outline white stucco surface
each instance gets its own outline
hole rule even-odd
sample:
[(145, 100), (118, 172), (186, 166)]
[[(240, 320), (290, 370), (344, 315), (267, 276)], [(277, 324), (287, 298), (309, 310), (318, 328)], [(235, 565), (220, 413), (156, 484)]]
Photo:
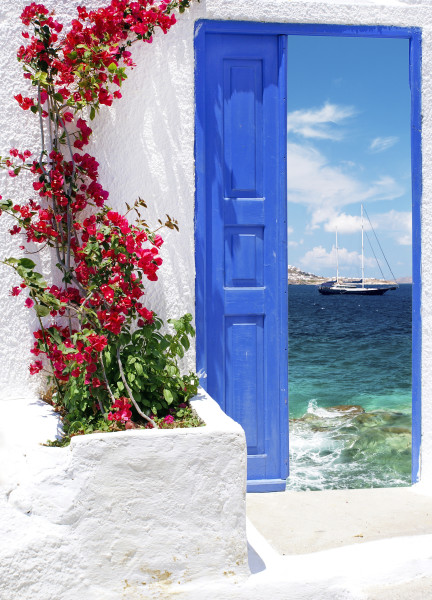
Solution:
[(183, 600), (287, 600), (357, 600), (376, 597), (368, 592), (378, 590), (382, 599), (395, 600), (398, 590), (414, 583), (420, 595), (411, 598), (425, 600), (432, 578), (432, 535), (407, 536), (301, 555), (282, 556), (272, 549), (260, 533), (245, 518), (245, 443), (243, 431), (203, 392), (192, 403), (206, 423), (205, 427), (187, 430), (133, 431), (115, 434), (98, 434), (75, 438), (69, 448), (51, 448), (39, 445), (48, 438), (54, 438), (58, 430), (58, 419), (48, 405), (16, 400), (4, 404), (7, 410), (15, 403), (26, 417), (8, 423), (0, 421), (0, 600), (75, 600), (80, 597), (89, 600), (163, 600), (172, 596)]
[[(248, 531), (253, 575), (248, 578), (245, 566), (244, 507), (244, 438), (238, 426), (219, 416), (213, 424), (210, 414), (218, 411), (203, 400), (202, 409), (208, 427), (198, 430), (113, 434), (83, 438), (66, 449), (42, 448), (37, 443), (55, 435), (58, 423), (46, 407), (36, 404), (37, 380), (28, 377), (29, 349), (36, 323), (20, 299), (7, 294), (16, 281), (13, 272), (0, 265), (0, 402), (2, 407), (0, 497), (0, 600), (16, 600), (141, 598), (240, 599), (367, 599), (369, 587), (403, 583), (423, 575), (432, 576), (430, 535), (388, 540), (298, 557), (278, 557), (253, 528)], [(167, 232), (162, 252), (165, 261), (157, 284), (148, 283), (148, 305), (165, 319), (194, 309), (194, 23), (197, 18), (358, 25), (420, 26), (423, 32), (422, 107), (423, 196), (422, 207), (422, 455), (421, 487), (432, 492), (432, 207), (429, 199), (432, 195), (432, 0), (321, 0), (203, 0), (186, 13), (167, 36), (159, 35), (153, 44), (134, 47), (136, 66), (122, 90), (123, 98), (93, 121), (94, 141), (90, 150), (100, 162), (101, 183), (110, 191), (109, 203), (117, 209), (141, 196), (149, 203), (149, 222), (168, 213), (179, 221), (180, 233)], [(0, 103), (0, 155), (12, 147), (38, 149), (37, 120), (20, 109), (12, 96), (27, 89), (14, 53), (21, 42), (19, 15), (25, 2), (18, 0), (0, 5)], [(18, 200), (32, 195), (27, 181), (0, 176), (0, 195)], [(44, 3), (64, 22), (70, 21), (82, 0), (48, 0)], [(0, 220), (0, 258), (18, 254), (19, 240), (10, 238), (4, 218)], [(51, 258), (47, 254), (38, 258), (45, 273), (51, 267)], [(86, 9), (96, 8), (103, 0), (87, 0)], [(195, 367), (192, 353), (186, 366)]]
[[(109, 109), (103, 110), (93, 123), (94, 139), (89, 151), (100, 161), (101, 182), (110, 192), (110, 204), (118, 209), (140, 196), (148, 202), (150, 223), (167, 213), (179, 220), (180, 232), (165, 232), (166, 243), (161, 250), (164, 260), (159, 282), (148, 284), (147, 305), (167, 319), (194, 310), (195, 269), (194, 264), (194, 65), (193, 34), (195, 19), (215, 19), (332, 24), (417, 26), (423, 30), (423, 61), (422, 78), (423, 126), (422, 281), (422, 483), (432, 482), (432, 379), (427, 375), (432, 356), (431, 248), (432, 212), (428, 199), (432, 190), (432, 91), (431, 78), (432, 48), (432, 5), (429, 0), (343, 1), (298, 1), (204, 0), (185, 13), (168, 35), (158, 35), (153, 44), (137, 45), (133, 50), (137, 65), (122, 89), (123, 98)], [(25, 3), (21, 1), (0, 7), (0, 62), (2, 74), (0, 128), (0, 151), (3, 155), (12, 146), (34, 149), (39, 147), (36, 119), (21, 110), (13, 98), (13, 94), (27, 90), (14, 52), (21, 42), (19, 14)], [(7, 293), (16, 282), (13, 272), (0, 264), (2, 287), (0, 298), (0, 400), (32, 393), (37, 387), (37, 379), (30, 377), (28, 371), (31, 331), (37, 326), (32, 313), (22, 306), (22, 297), (12, 298)], [(5, 197), (20, 199), (31, 193), (24, 178), (11, 179), (0, 174), (0, 193)], [(47, 7), (55, 10), (59, 19), (66, 24), (74, 16), (79, 0), (47, 0)], [(19, 254), (19, 241), (9, 236), (5, 219), (0, 219), (1, 257)], [(45, 273), (51, 265), (51, 257), (39, 256)], [(184, 363), (189, 368), (194, 368), (193, 349)], [(90, 9), (98, 6), (101, 0), (91, 0), (85, 4)]]
[[(39, 427), (39, 440), (33, 432), (31, 439), (24, 434), (32, 429), (27, 421), (8, 428), (15, 438), (0, 448), (2, 467), (0, 510), (0, 599), (7, 600), (87, 599), (94, 600), (145, 597), (141, 594), (197, 580), (228, 579), (239, 582), (248, 575), (245, 509), (245, 439), (243, 430), (223, 413), (214, 401), (201, 392), (192, 404), (206, 423), (205, 427), (176, 430), (145, 430), (75, 437), (68, 448), (43, 447), (39, 443), (56, 434), (57, 420), (48, 407), (34, 419)], [(7, 435), (7, 428), (2, 424), (3, 441)]]

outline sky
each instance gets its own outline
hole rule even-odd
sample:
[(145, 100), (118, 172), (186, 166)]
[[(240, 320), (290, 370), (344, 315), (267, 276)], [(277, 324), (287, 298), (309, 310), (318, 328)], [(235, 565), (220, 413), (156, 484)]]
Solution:
[[(309, 272), (330, 277), (336, 276), (336, 260), (335, 239), (337, 229), (339, 252), (339, 275), (357, 277), (361, 274), (361, 206), (363, 202), (395, 277), (411, 276), (411, 206), (410, 101), (409, 74), (409, 42), (403, 39), (355, 38), (291, 35), (288, 39), (288, 153), (288, 263)], [(365, 277), (382, 277), (365, 235)], [(366, 220), (365, 228), (386, 278), (392, 278)]]

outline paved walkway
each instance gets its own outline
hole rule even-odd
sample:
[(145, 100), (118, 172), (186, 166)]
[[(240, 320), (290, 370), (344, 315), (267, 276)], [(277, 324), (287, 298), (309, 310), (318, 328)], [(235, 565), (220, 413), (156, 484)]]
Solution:
[(432, 533), (432, 495), (420, 494), (415, 485), (413, 488), (363, 489), (359, 490), (332, 490), (326, 491), (247, 494), (247, 514), (252, 523), (277, 552), (283, 555), (306, 554), (353, 544), (404, 536), (412, 536)]

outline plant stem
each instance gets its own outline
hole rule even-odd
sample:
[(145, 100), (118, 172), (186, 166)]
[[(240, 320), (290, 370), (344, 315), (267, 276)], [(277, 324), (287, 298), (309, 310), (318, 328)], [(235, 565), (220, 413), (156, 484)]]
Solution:
[[(60, 386), (58, 381), (54, 373), (55, 370), (54, 367), (52, 360), (49, 356), (49, 348), (46, 337), (45, 329), (43, 325), (42, 321), (39, 315), (37, 315), (44, 341), (46, 349), (46, 354), (49, 359), (53, 373), (52, 372), (53, 376), (59, 395), (59, 397), (62, 398), (62, 394)], [(33, 296), (32, 293), (29, 295)]]
[(41, 140), (42, 146), (39, 160), (39, 164), (45, 175), (46, 175), (46, 171), (43, 165), (42, 158), (45, 151), (45, 142), (44, 129), (42, 113), (41, 98), (40, 85), (40, 81), (38, 84), (38, 88), (39, 116), (40, 122)]
[(116, 400), (109, 384), (105, 369), (103, 358), (103, 354), (101, 350), (100, 355), (100, 360), (102, 368), (104, 380), (109, 394), (112, 402), (112, 404), (114, 404)]
[(143, 412), (142, 412), (134, 398), (131, 390), (126, 380), (121, 360), (120, 353), (120, 349), (121, 348), (117, 347), (117, 360), (120, 372), (121, 378), (126, 389), (128, 394), (129, 398), (133, 404), (138, 413), (146, 420), (151, 423), (153, 427), (157, 429), (158, 425), (149, 417)]

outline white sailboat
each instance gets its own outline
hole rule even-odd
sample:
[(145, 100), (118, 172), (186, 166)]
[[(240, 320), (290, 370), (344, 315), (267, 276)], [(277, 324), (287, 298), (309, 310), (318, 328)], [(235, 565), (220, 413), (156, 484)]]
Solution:
[[(362, 245), (361, 280), (350, 280), (344, 281), (339, 278), (338, 242), (337, 229), (336, 233), (336, 280), (330, 280), (323, 283), (318, 286), (318, 290), (321, 294), (328, 295), (382, 295), (388, 291), (398, 289), (398, 283), (375, 286), (365, 284), (364, 271), (364, 219), (363, 214), (364, 208), (361, 204), (361, 235)], [(391, 270), (387, 260), (384, 255), (387, 264)]]

